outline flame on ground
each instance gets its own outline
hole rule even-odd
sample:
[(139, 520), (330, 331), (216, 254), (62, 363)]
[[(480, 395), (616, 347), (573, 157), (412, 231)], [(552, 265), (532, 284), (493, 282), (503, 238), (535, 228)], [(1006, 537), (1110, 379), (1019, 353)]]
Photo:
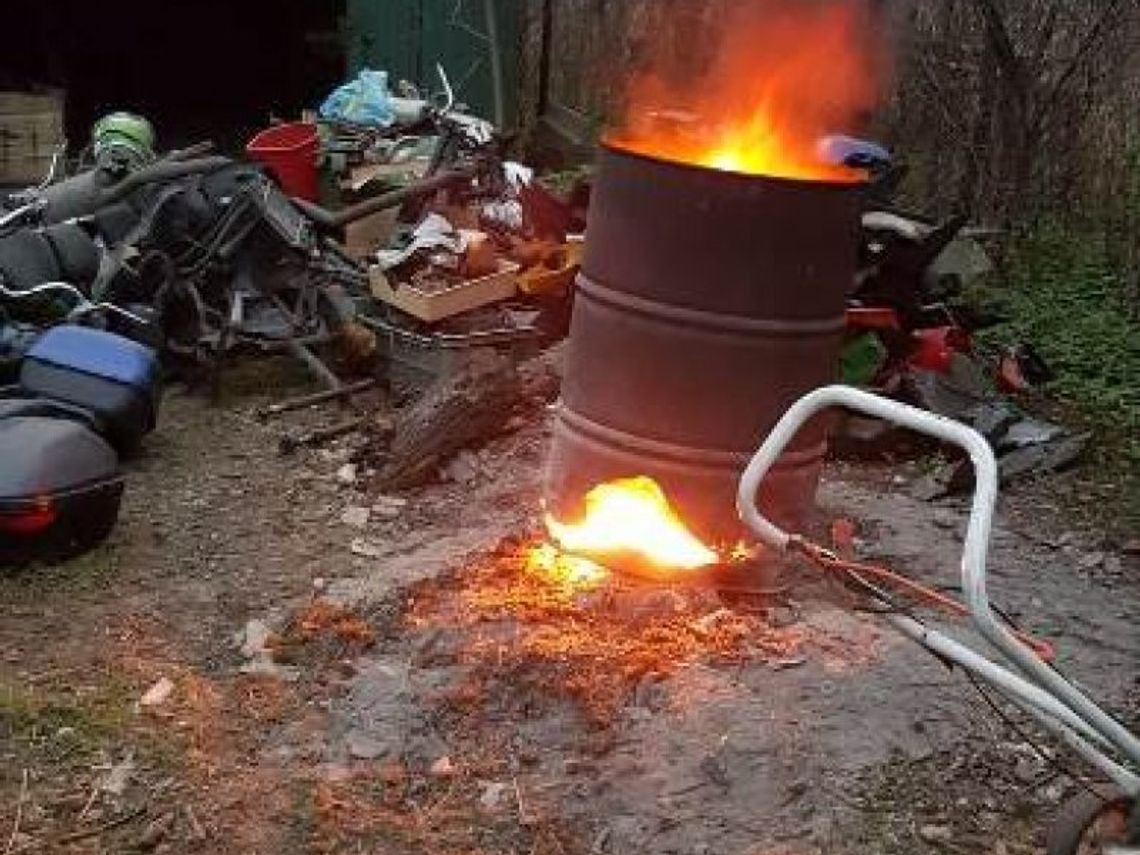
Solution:
[(881, 59), (871, 40), (864, 0), (831, 0), (809, 3), (798, 0), (760, 0), (726, 14), (715, 54), (705, 72), (693, 75), (682, 69), (656, 68), (635, 78), (629, 90), (623, 123), (609, 135), (608, 142), (616, 147), (664, 159), (733, 172), (810, 180), (856, 181), (864, 177), (861, 171), (824, 162), (817, 151), (822, 137), (856, 130), (862, 116), (875, 105)]
[(553, 543), (537, 547), (532, 553), (530, 566), (549, 578), (572, 585), (589, 585), (605, 577), (606, 572), (601, 565), (615, 563), (628, 567), (634, 561), (640, 569), (661, 575), (697, 570), (718, 563), (720, 556), (692, 533), (671, 506), (661, 486), (650, 477), (640, 476), (599, 484), (585, 495), (585, 513), (578, 522), (566, 522), (547, 514), (546, 526)]

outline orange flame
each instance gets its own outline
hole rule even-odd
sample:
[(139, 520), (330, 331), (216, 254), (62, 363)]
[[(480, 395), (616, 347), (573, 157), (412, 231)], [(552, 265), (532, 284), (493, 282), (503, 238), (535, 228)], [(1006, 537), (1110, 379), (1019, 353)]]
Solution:
[(553, 541), (564, 554), (592, 559), (605, 563), (616, 562), (627, 566), (634, 561), (642, 570), (654, 572), (692, 571), (718, 563), (719, 555), (693, 535), (669, 503), (662, 488), (652, 478), (641, 476), (608, 482), (595, 487), (585, 496), (585, 514), (579, 522), (565, 523), (548, 514), (545, 523)]
[(705, 73), (682, 76), (677, 69), (656, 69), (635, 79), (628, 93), (624, 120), (607, 141), (616, 147), (664, 159), (740, 173), (813, 180), (855, 181), (864, 177), (860, 171), (824, 162), (819, 155), (819, 141), (827, 135), (853, 131), (877, 100), (877, 55), (869, 40), (862, 0), (830, 0), (822, 3), (803, 0), (761, 0), (726, 16), (716, 55)]

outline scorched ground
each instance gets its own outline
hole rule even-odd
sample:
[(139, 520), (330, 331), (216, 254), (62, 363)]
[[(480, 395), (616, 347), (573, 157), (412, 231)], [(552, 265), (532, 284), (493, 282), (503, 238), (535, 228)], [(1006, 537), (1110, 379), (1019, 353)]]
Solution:
[[(249, 417), (268, 384), (259, 375), (218, 409), (176, 396), (155, 454), (140, 461), (121, 528), (104, 552), (54, 571), (0, 581), (6, 612), (0, 624), (0, 829), (11, 830), (25, 768), (29, 772), (20, 833), (51, 843), (87, 827), (105, 830), (42, 852), (125, 851), (143, 840), (166, 852), (306, 852), (793, 853), (938, 852), (949, 835), (966, 851), (1033, 852), (1034, 831), (1068, 787), (937, 662), (800, 591), (762, 615), (750, 602), (715, 603), (696, 593), (563, 597), (523, 576), (508, 555), (519, 537), (540, 530), (538, 481), (548, 439), (545, 416), (481, 451), (470, 483), (445, 483), (407, 493), (402, 511), (361, 531), (340, 521), (345, 508), (375, 502), (368, 489), (336, 482), (345, 450), (281, 460), (272, 451), (272, 434)], [(1140, 698), (1123, 680), (1140, 653), (1127, 621), (1137, 615), (1137, 591), (1093, 532), (1046, 514), (1047, 495), (1010, 496), (993, 555), (995, 594), (1057, 642), (1066, 668), (1135, 720)], [(861, 524), (859, 536), (875, 556), (927, 579), (952, 577), (962, 510), (912, 501), (891, 478), (860, 468), (828, 472), (827, 503)], [(264, 622), (269, 663), (241, 651), (252, 621)], [(138, 699), (165, 675), (175, 688), (158, 707), (135, 710)]]

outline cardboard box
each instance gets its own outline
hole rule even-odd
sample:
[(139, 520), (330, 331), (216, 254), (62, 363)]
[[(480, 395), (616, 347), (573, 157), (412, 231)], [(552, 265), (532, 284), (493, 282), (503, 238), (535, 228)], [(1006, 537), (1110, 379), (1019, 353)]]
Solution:
[(377, 266), (370, 267), (370, 283), (373, 296), (424, 322), (433, 323), (461, 313), (512, 297), (517, 293), (517, 273), (520, 267), (513, 262), (500, 259), (498, 272), (476, 279), (466, 281), (445, 289), (429, 293), (410, 285), (401, 285), (394, 289), (386, 276)]
[(356, 259), (368, 259), (380, 248), (387, 246), (395, 229), (398, 212), (396, 208), (380, 211), (346, 225), (344, 247), (347, 254)]
[[(345, 226), (344, 248), (349, 255), (358, 259), (366, 259), (372, 256), (376, 250), (387, 245), (395, 228), (398, 208), (375, 213)], [(400, 185), (410, 183), (422, 177), (427, 167), (427, 161), (413, 160), (395, 164), (364, 164), (352, 167), (348, 175), (341, 183), (341, 189), (357, 193), (369, 183), (375, 179)]]
[(423, 177), (429, 165), (428, 161), (421, 159), (414, 159), (398, 163), (362, 164), (351, 167), (348, 175), (341, 183), (341, 189), (358, 192), (371, 182), (375, 180), (385, 183), (400, 185), (413, 182)]

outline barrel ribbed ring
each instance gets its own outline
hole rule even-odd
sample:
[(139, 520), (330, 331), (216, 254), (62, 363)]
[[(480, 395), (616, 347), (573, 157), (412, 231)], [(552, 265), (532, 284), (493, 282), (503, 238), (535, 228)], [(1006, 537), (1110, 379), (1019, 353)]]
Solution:
[(784, 320), (752, 318), (694, 309), (655, 301), (615, 289), (580, 273), (577, 278), (577, 292), (596, 302), (663, 322), (670, 322), (678, 325), (708, 329), (723, 333), (727, 331), (748, 335), (758, 334), (788, 336), (838, 332), (844, 329), (845, 320), (842, 315), (832, 318), (801, 320)]

